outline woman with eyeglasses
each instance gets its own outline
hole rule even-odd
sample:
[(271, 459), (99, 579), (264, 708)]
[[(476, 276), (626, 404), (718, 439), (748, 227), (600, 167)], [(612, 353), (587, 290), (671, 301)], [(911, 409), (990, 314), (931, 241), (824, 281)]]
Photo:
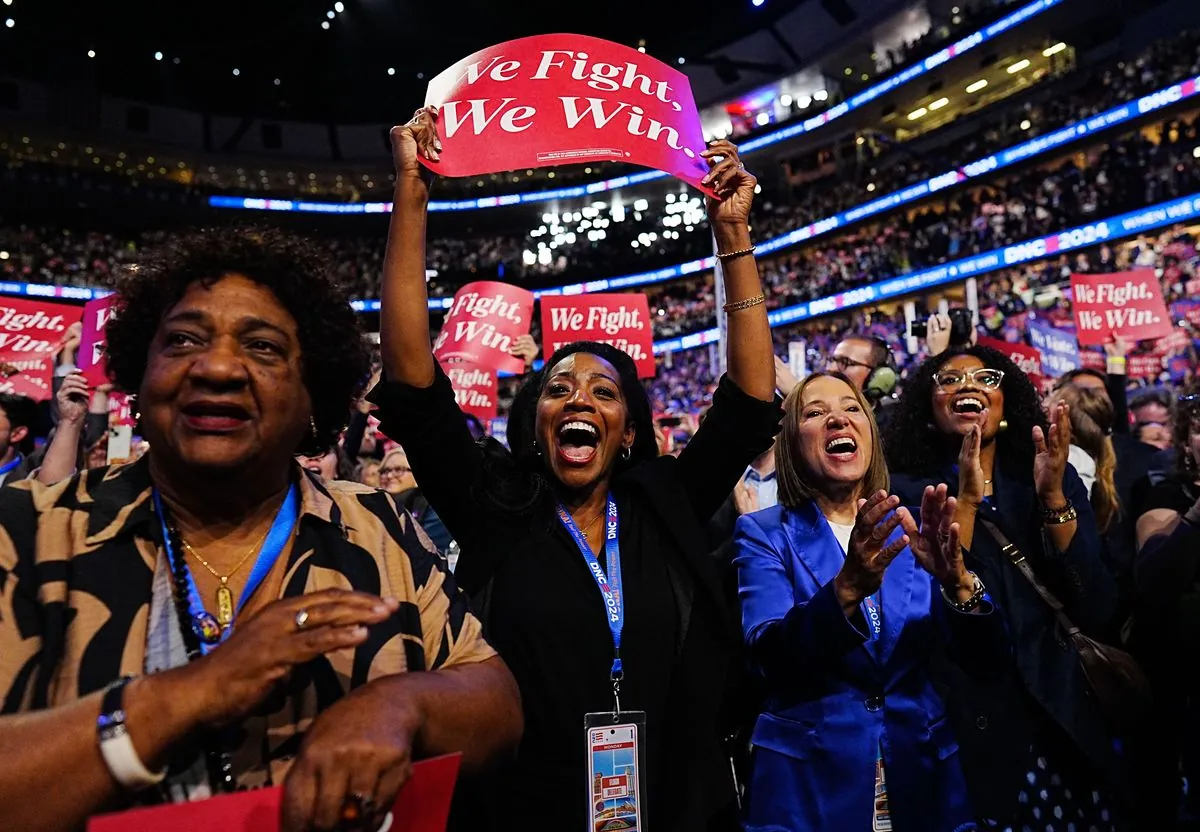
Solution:
[[(1159, 754), (1173, 762), (1182, 759), (1182, 775), (1190, 783), (1200, 782), (1200, 756), (1195, 749), (1200, 738), (1200, 711), (1195, 704), (1194, 686), (1179, 670), (1180, 663), (1191, 663), (1200, 652), (1200, 563), (1200, 446), (1200, 383), (1193, 382), (1177, 400), (1173, 421), (1174, 469), (1155, 480), (1141, 503), (1136, 528), (1138, 555), (1135, 570), (1140, 602), (1137, 623), (1138, 652), (1154, 685), (1158, 730), (1152, 732), (1159, 741)], [(1194, 823), (1200, 816), (1200, 806), (1193, 789), (1185, 799), (1184, 816)], [(1176, 797), (1179, 791), (1177, 778), (1172, 784)]]
[(412, 471), (407, 454), (403, 448), (397, 447), (387, 453), (381, 461), (378, 473), (380, 488), (395, 496), (397, 502), (411, 513), (428, 535), (440, 552), (444, 554), (448, 551), (452, 538), (441, 519), (421, 492)]
[(948, 663), (942, 667), (951, 717), (956, 725), (970, 795), (986, 827), (1017, 830), (1122, 829), (1116, 807), (1126, 799), (1126, 777), (1112, 737), (1072, 648), (1058, 629), (1054, 613), (1004, 552), (1006, 541), (1017, 547), (1040, 581), (1056, 595), (1075, 624), (1091, 635), (1102, 632), (1116, 606), (1115, 584), (1101, 563), (1099, 534), (1086, 489), (1067, 459), (1071, 439), (1070, 406), (1058, 404), (1048, 425), (1033, 384), (1007, 357), (985, 346), (955, 347), (924, 362), (907, 384), (884, 442), (895, 492), (909, 506), (919, 505), (926, 486), (946, 482), (957, 497), (956, 516), (967, 567), (979, 575), (1003, 613), (1013, 642), (1014, 660), (1006, 673), (983, 684)]

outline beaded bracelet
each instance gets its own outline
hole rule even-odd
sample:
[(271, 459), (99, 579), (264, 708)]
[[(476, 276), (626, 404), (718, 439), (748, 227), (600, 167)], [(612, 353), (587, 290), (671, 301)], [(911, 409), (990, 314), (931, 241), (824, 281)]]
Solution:
[(761, 294), (760, 295), (738, 301), (727, 303), (723, 305), (724, 312), (729, 312), (742, 310), (754, 307), (765, 302), (765, 295)]
[(716, 257), (723, 262), (726, 260), (753, 253), (756, 247), (752, 245), (747, 248), (725, 253), (717, 252)]

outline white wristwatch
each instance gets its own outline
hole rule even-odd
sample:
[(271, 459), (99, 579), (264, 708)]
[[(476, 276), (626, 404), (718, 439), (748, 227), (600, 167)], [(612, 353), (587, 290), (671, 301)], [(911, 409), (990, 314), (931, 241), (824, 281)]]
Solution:
[(134, 792), (158, 784), (165, 778), (166, 768), (157, 773), (149, 771), (140, 759), (128, 733), (123, 706), (123, 694), (126, 686), (133, 677), (123, 677), (111, 683), (105, 690), (97, 723), (97, 733), (100, 751), (106, 765), (114, 779), (123, 787)]

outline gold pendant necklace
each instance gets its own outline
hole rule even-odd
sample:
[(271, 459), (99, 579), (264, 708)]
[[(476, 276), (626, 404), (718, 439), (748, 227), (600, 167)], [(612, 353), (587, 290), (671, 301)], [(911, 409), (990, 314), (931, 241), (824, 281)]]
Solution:
[(259, 548), (266, 536), (265, 533), (233, 568), (228, 575), (220, 575), (187, 541), (182, 541), (184, 548), (212, 574), (220, 582), (215, 595), (216, 605), (216, 619), (223, 631), (231, 626), (234, 615), (234, 598), (228, 582)]

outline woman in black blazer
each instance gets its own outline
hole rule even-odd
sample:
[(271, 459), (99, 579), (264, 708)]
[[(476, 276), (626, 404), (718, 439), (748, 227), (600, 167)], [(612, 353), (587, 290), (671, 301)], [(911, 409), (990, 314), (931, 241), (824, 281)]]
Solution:
[[(735, 146), (722, 141), (703, 155), (724, 157), (709, 174), (720, 199), (708, 199), (708, 213), (721, 253), (729, 309), (728, 366), (703, 425), (678, 457), (658, 457), (648, 398), (629, 355), (608, 344), (579, 342), (557, 349), (539, 373), (529, 375), (511, 405), (506, 449), (493, 439), (474, 442), (446, 375), (431, 355), (424, 264), (424, 233), (429, 192), (416, 156), (436, 160), (441, 150), (435, 131), (436, 111), (425, 109), (410, 124), (392, 131), (397, 167), (397, 190), (384, 272), (381, 343), (384, 378), (374, 392), (384, 433), (402, 442), (423, 494), (461, 548), (455, 578), (471, 595), (486, 595), (485, 623), (488, 639), (506, 660), (521, 688), (527, 727), (515, 761), (494, 777), (495, 795), (474, 805), (486, 817), (462, 820), (472, 832), (531, 824), (551, 832), (583, 830), (606, 801), (589, 773), (584, 715), (614, 710), (614, 642), (610, 614), (620, 609), (620, 708), (645, 712), (644, 827), (665, 830), (730, 830), (735, 794), (718, 724), (725, 684), (735, 671), (740, 638), (704, 539), (703, 524), (717, 511), (752, 460), (770, 446), (779, 422), (770, 332), (747, 223), (756, 180), (740, 166)], [(614, 565), (621, 578), (607, 591), (597, 585)]]
[(885, 442), (895, 492), (907, 505), (918, 505), (925, 485), (947, 482), (956, 495), (967, 565), (985, 582), (1006, 618), (1014, 646), (1012, 670), (1001, 680), (980, 684), (948, 663), (942, 669), (952, 718), (959, 734), (964, 767), (972, 800), (986, 827), (1049, 830), (1125, 829), (1127, 784), (1113, 738), (1072, 650), (1050, 609), (1012, 563), (986, 524), (994, 524), (1023, 554), (1039, 578), (1062, 602), (1074, 623), (1092, 635), (1102, 633), (1116, 607), (1116, 586), (1099, 559), (1100, 539), (1085, 487), (1066, 459), (1070, 440), (1069, 407), (1059, 406), (1048, 429), (1035, 389), (1023, 372), (996, 350), (975, 346), (951, 350), (927, 360), (907, 383)]

